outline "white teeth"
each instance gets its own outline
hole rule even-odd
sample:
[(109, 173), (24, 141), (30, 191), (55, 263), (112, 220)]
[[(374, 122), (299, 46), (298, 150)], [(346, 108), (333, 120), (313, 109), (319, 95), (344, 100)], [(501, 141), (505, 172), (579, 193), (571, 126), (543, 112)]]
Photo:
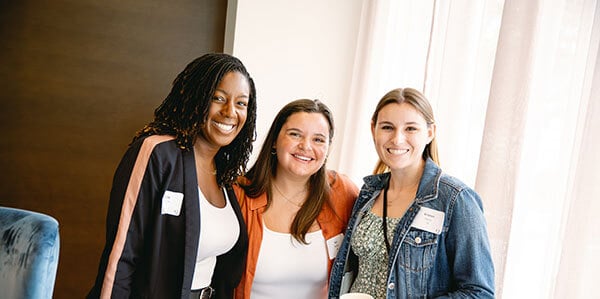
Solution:
[(296, 155), (292, 155), (296, 158), (304, 161), (308, 161), (312, 160), (311, 158), (303, 156)]
[(234, 126), (235, 125), (219, 123), (218, 122), (214, 122), (212, 123), (220, 129), (224, 131), (229, 131), (233, 130)]
[(392, 154), (396, 155), (403, 154), (408, 152), (408, 149), (388, 149), (388, 151)]

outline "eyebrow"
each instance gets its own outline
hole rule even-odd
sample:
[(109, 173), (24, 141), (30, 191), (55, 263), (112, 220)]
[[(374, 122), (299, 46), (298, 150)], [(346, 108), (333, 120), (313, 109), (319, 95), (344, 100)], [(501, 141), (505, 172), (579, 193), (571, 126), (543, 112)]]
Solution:
[[(305, 132), (300, 129), (296, 128), (289, 128), (284, 131), (286, 132), (295, 131), (303, 133)], [(327, 138), (327, 135), (326, 135), (322, 133), (316, 133), (313, 135), (321, 136), (319, 137)]]
[[(230, 96), (230, 94), (224, 90), (219, 88), (217, 88), (216, 87), (215, 92), (219, 92), (223, 93), (228, 96)], [(244, 93), (244, 94), (241, 95), (236, 98), (249, 98), (249, 95)]]
[[(408, 121), (410, 122), (406, 122), (402, 125), (420, 125), (419, 122), (415, 121)], [(394, 123), (390, 121), (382, 120), (383, 121), (378, 121), (378, 124), (386, 124), (395, 125)]]

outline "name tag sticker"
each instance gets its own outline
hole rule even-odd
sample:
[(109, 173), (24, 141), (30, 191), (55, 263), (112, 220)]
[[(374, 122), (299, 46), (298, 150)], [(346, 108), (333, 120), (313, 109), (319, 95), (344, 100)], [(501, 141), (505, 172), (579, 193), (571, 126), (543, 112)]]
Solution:
[(343, 239), (344, 235), (340, 233), (340, 234), (337, 235), (327, 240), (327, 248), (329, 256), (330, 259), (334, 259), (336, 256), (341, 246)]
[(164, 194), (162, 199), (161, 214), (166, 214), (175, 216), (179, 216), (180, 214), (184, 194), (182, 193), (166, 190)]
[(445, 213), (440, 211), (425, 207), (421, 207), (418, 213), (410, 226), (439, 235), (441, 233), (444, 223)]

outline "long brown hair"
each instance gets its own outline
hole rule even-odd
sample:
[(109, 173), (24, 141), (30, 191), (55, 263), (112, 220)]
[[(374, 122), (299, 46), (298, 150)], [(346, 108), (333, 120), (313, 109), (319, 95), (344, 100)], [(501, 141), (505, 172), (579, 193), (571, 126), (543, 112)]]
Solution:
[[(252, 168), (247, 172), (246, 177), (249, 181), (245, 184), (241, 184), (248, 196), (253, 198), (257, 197), (266, 192), (267, 194), (267, 206), (271, 205), (273, 178), (276, 174), (278, 160), (276, 155), (271, 152), (277, 141), (278, 136), (283, 126), (291, 115), (299, 112), (316, 113), (322, 114), (328, 122), (329, 126), (329, 143), (331, 143), (334, 133), (334, 123), (332, 114), (328, 107), (319, 100), (300, 99), (291, 102), (282, 108), (276, 116), (269, 130), (256, 161)], [(324, 204), (329, 204), (330, 197), (329, 195), (330, 187), (327, 178), (326, 162), (322, 167), (314, 174), (309, 178), (309, 186), (308, 198), (297, 213), (291, 225), (290, 231), (292, 236), (300, 242), (306, 244), (305, 236), (321, 210)]]
[(213, 95), (222, 78), (229, 72), (237, 72), (245, 76), (249, 83), (250, 91), (246, 121), (240, 132), (232, 142), (226, 146), (221, 147), (214, 158), (217, 172), (217, 182), (220, 186), (229, 185), (235, 181), (238, 175), (244, 173), (245, 169), (253, 148), (252, 143), (255, 139), (256, 106), (256, 93), (254, 83), (242, 62), (237, 58), (227, 54), (219, 53), (210, 53), (197, 58), (190, 63), (186, 67), (175, 79), (171, 91), (159, 107), (154, 112), (155, 118), (137, 133), (133, 141), (149, 135), (171, 135), (175, 137), (178, 146), (183, 150), (190, 151), (198, 135), (202, 133), (202, 128), (208, 117), (208, 112)]
[[(378, 103), (371, 119), (373, 125), (377, 123), (378, 115), (381, 110), (386, 106), (393, 103), (401, 104), (402, 103), (407, 103), (416, 109), (424, 118), (428, 126), (435, 124), (435, 121), (432, 108), (430, 104), (423, 94), (417, 90), (412, 88), (398, 88), (390, 91), (383, 96)], [(423, 159), (431, 158), (435, 163), (439, 165), (439, 160), (437, 142), (435, 136), (432, 140), (425, 148), (422, 155)], [(386, 164), (385, 164), (379, 159), (374, 170), (374, 174), (379, 174), (388, 171), (389, 169)]]

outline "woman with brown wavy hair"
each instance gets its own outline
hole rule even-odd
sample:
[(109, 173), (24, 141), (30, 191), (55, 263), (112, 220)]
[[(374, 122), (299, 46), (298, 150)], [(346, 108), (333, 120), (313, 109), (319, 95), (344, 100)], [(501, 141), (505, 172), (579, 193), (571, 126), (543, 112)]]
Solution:
[(236, 293), (235, 298), (325, 298), (327, 294), (327, 283), (330, 269), (358, 191), (357, 187), (345, 176), (326, 169), (325, 164), (334, 133), (333, 116), (327, 106), (318, 100), (301, 99), (291, 102), (281, 109), (271, 126), (256, 162), (240, 182), (241, 187), (236, 189), (249, 235), (249, 248), (246, 269)]

